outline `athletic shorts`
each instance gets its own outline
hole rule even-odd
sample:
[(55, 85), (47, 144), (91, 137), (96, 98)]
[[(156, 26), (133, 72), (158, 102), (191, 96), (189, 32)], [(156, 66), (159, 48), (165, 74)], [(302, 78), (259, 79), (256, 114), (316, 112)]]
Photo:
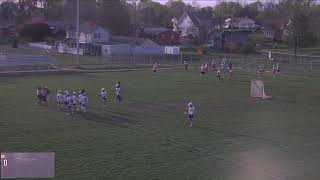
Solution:
[(102, 98), (105, 102), (107, 99), (106, 97), (102, 97)]
[(122, 97), (119, 95), (118, 94), (116, 98), (120, 101), (122, 101)]
[(193, 114), (189, 114), (188, 117), (189, 119), (193, 119), (194, 115)]
[(42, 101), (42, 99), (41, 95), (37, 95), (38, 100), (41, 101)]
[(203, 71), (201, 71), (201, 74), (205, 74), (205, 72)]

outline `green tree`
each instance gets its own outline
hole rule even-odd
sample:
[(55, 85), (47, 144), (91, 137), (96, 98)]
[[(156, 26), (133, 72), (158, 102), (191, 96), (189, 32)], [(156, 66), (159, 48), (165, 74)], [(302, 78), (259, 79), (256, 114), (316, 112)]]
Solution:
[(213, 16), (216, 17), (235, 17), (240, 15), (243, 9), (243, 7), (240, 3), (230, 1), (232, 2), (224, 2), (220, 3), (214, 7)]
[(100, 0), (97, 5), (98, 11), (98, 19), (97, 17), (98, 23), (111, 30), (113, 33), (123, 35), (128, 35), (130, 32), (130, 20), (128, 7), (127, 3), (123, 0)]

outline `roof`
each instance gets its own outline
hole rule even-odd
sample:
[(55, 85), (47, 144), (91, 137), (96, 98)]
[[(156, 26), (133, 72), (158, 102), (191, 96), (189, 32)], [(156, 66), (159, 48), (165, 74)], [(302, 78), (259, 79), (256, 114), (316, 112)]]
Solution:
[[(108, 29), (104, 28), (103, 28), (95, 23), (93, 22), (85, 22), (87, 23), (80, 24), (79, 27), (79, 32), (90, 33), (95, 31), (99, 29), (103, 29), (107, 31), (109, 31)], [(70, 30), (76, 30), (76, 27), (73, 25), (68, 28)]]
[(205, 27), (212, 26), (213, 24), (213, 23), (212, 19), (209, 19), (201, 17), (200, 15), (195, 12), (187, 11), (185, 13), (191, 20), (196, 27)]
[(159, 34), (169, 30), (169, 29), (164, 28), (160, 27), (148, 27), (143, 29), (143, 34), (150, 36), (158, 35)]

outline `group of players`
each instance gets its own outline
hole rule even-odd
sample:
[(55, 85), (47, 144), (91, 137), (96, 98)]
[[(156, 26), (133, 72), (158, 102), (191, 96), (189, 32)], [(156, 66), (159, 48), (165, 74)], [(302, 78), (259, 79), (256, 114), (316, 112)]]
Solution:
[[(232, 80), (233, 74), (233, 66), (231, 62), (228, 63), (228, 65), (226, 65), (226, 61), (224, 58), (221, 62), (221, 63), (220, 67), (217, 67), (217, 64), (215, 60), (212, 60), (211, 65), (211, 69), (212, 71), (216, 71), (216, 76), (218, 80), (220, 80), (224, 77), (222, 77), (222, 73), (225, 73), (227, 69), (228, 75), (228, 79), (231, 80)], [(205, 75), (209, 70), (209, 66), (207, 62), (203, 64), (201, 64), (200, 69), (200, 71), (201, 75)], [(186, 70), (189, 71), (189, 63), (186, 61), (184, 61), (184, 65)]]
[[(58, 90), (56, 96), (56, 103), (57, 109), (58, 111), (62, 111), (66, 113), (66, 115), (72, 115), (76, 112), (80, 111), (85, 113), (86, 111), (87, 113), (87, 106), (89, 102), (89, 98), (84, 88), (77, 93), (76, 91), (70, 92), (67, 90), (61, 91), (63, 90)], [(38, 104), (48, 106), (49, 96), (50, 92), (48, 88), (46, 87), (38, 87), (37, 90)], [(98, 94), (97, 94), (100, 100), (103, 105), (106, 105), (108, 97), (108, 93), (106, 89), (102, 88)], [(122, 97), (120, 94), (121, 90), (120, 85), (120, 81), (117, 81), (115, 87), (115, 91), (116, 97), (115, 102), (118, 103), (122, 101)]]
[[(65, 89), (65, 91), (59, 90), (56, 95), (57, 111), (64, 111), (68, 115), (72, 115), (76, 112), (81, 110), (81, 112), (87, 112), (87, 107), (89, 100), (85, 90), (83, 89), (77, 94), (75, 90), (71, 93)], [(216, 72), (216, 76), (218, 80), (222, 80), (222, 73), (225, 73), (226, 69), (227, 69), (229, 80), (232, 80), (233, 74), (233, 66), (230, 61), (227, 66), (224, 58), (221, 62), (220, 67), (217, 68), (217, 64), (215, 60), (212, 60), (211, 65), (211, 70)], [(38, 103), (47, 106), (48, 104), (48, 100), (50, 92), (47, 87), (38, 87), (37, 90)], [(187, 119), (189, 123), (189, 127), (193, 127), (194, 115), (196, 111), (194, 104), (190, 101), (187, 105), (187, 111), (184, 113), (188, 115)], [(99, 98), (104, 106), (106, 105), (108, 97), (108, 93), (106, 89), (102, 88), (98, 94)], [(122, 98), (120, 94), (121, 89), (120, 88), (120, 81), (116, 81), (115, 90), (116, 97), (115, 102), (118, 103), (122, 101)], [(209, 70), (208, 63), (200, 65), (200, 71), (201, 75), (205, 75)], [(280, 72), (280, 67), (278, 63), (272, 67), (272, 72), (274, 79)], [(263, 66), (259, 65), (257, 69), (257, 74), (260, 79), (264, 71)], [(158, 70), (159, 64), (155, 63), (153, 67), (153, 72), (156, 72)], [(189, 63), (184, 60), (184, 65), (187, 72), (190, 68), (188, 67)]]
[[(276, 78), (279, 74), (280, 76), (280, 66), (278, 62), (276, 65), (275, 63), (272, 67), (272, 72), (273, 78)], [(257, 69), (257, 74), (258, 78), (260, 78), (261, 80), (264, 71), (264, 67), (261, 65), (259, 65)]]

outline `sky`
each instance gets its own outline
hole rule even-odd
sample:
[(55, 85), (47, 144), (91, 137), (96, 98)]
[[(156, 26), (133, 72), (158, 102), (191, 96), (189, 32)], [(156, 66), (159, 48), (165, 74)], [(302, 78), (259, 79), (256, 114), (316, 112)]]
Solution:
[[(217, 3), (223, 1), (221, 0), (196, 0), (196, 1), (199, 5), (203, 7), (206, 6), (213, 6), (217, 4)], [(258, 1), (256, 0), (236, 0), (242, 3), (252, 3)], [(168, 0), (153, 0), (153, 1), (163, 3), (161, 4), (165, 4)], [(182, 0), (186, 3), (192, 4), (193, 0)], [(230, 0), (224, 0), (227, 1), (232, 1)], [(265, 0), (261, 0), (263, 1)]]

